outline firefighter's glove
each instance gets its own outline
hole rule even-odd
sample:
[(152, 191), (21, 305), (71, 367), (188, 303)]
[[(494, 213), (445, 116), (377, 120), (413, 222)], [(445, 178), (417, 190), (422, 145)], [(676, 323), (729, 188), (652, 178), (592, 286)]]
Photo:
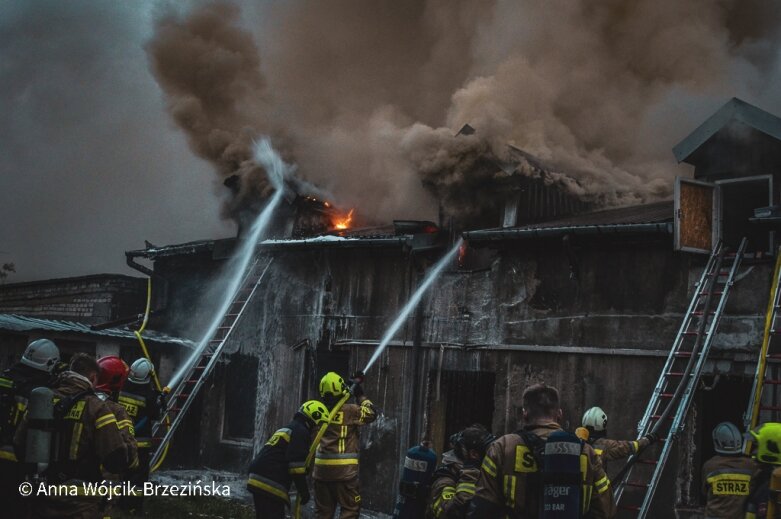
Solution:
[(309, 502), (311, 497), (306, 481), (305, 477), (299, 477), (294, 480), (298, 495), (298, 499), (301, 504), (304, 505)]
[(359, 383), (355, 383), (352, 390), (353, 396), (357, 399), (359, 399), (365, 395), (362, 385)]
[(649, 445), (651, 445), (655, 443), (659, 440), (660, 436), (656, 433), (650, 432), (644, 436), (647, 440)]

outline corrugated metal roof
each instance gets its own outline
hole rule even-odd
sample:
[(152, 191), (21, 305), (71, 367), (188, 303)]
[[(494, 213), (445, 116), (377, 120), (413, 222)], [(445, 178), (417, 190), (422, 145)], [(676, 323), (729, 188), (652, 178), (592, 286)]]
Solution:
[(728, 102), (673, 148), (673, 153), (678, 162), (683, 162), (713, 136), (732, 121), (740, 122), (751, 127), (776, 139), (781, 140), (781, 119), (774, 115), (737, 98), (733, 98)]
[[(0, 330), (21, 332), (32, 331), (42, 331), (72, 333), (76, 333), (93, 336), (104, 336), (135, 340), (135, 336), (132, 330), (118, 328), (111, 328), (99, 330), (93, 330), (87, 325), (77, 322), (37, 318), (13, 314), (0, 314)], [(146, 330), (143, 334), (145, 341), (167, 344), (176, 344), (187, 347), (193, 348), (195, 343), (187, 339), (170, 336), (163, 333)]]
[(674, 214), (674, 201), (664, 201), (650, 204), (616, 208), (580, 214), (575, 216), (517, 227), (521, 229), (535, 229), (605, 225), (658, 223), (672, 221)]

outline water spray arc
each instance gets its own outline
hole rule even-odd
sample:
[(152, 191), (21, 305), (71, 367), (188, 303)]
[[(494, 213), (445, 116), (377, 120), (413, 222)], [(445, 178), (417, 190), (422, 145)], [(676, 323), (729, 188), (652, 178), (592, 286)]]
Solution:
[[(360, 378), (371, 368), (396, 334), (420, 302), (423, 296), (439, 277), (447, 266), (452, 262), (464, 242), (460, 238), (456, 243), (434, 266), (427, 274), (422, 282), (415, 291), (386, 331), (366, 365), (359, 374)], [(306, 462), (307, 470), (311, 466), (317, 448), (329, 424), (324, 424), (319, 429), (310, 449)], [(352, 395), (358, 382), (354, 381), (349, 390), (336, 404), (330, 411), (330, 415), (333, 416), (340, 411), (342, 407)], [(301, 505), (298, 498), (295, 503), (293, 518), (297, 519), (301, 518)]]
[(193, 351), (169, 382), (168, 387), (173, 388), (180, 382), (182, 377), (198, 359), (213, 338), (215, 334), (237, 293), (249, 265), (255, 254), (256, 246), (265, 233), (275, 210), (281, 202), (284, 195), (284, 180), (294, 170), (291, 166), (283, 162), (271, 145), (270, 139), (264, 137), (259, 141), (255, 143), (254, 155), (255, 161), (265, 169), (269, 179), (276, 190), (269, 201), (253, 223), (248, 234), (241, 244), (236, 254), (225, 268), (232, 273), (221, 302), (211, 321), (210, 325)]
[(152, 438), (157, 443), (151, 456), (150, 467), (156, 468), (162, 461), (168, 446), (183, 418), (214, 368), (227, 341), (259, 286), (272, 262), (264, 261), (255, 254), (257, 243), (265, 233), (275, 210), (282, 200), (285, 177), (292, 172), (292, 168), (283, 162), (273, 149), (269, 140), (265, 138), (255, 144), (255, 161), (265, 169), (277, 189), (263, 210), (253, 223), (247, 236), (225, 269), (230, 275), (227, 287), (216, 314), (198, 345), (172, 378), (165, 391), (170, 392), (169, 401), (161, 417), (161, 421), (153, 427)]

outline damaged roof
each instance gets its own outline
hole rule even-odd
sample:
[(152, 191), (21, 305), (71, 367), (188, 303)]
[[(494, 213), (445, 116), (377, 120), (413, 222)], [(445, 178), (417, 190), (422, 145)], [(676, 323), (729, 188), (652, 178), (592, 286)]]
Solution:
[(672, 149), (677, 161), (690, 163), (691, 156), (715, 135), (724, 129), (736, 123), (745, 125), (771, 137), (781, 141), (781, 119), (770, 113), (737, 98), (732, 98), (715, 113)]
[(471, 242), (537, 238), (562, 236), (566, 234), (589, 234), (596, 235), (619, 234), (646, 234), (650, 233), (671, 234), (674, 211), (674, 201), (665, 201), (648, 204), (609, 209), (580, 214), (575, 216), (517, 227), (490, 229), (464, 232), (464, 237)]
[[(120, 328), (111, 328), (96, 330), (85, 324), (69, 321), (37, 318), (13, 314), (0, 314), (0, 330), (16, 332), (41, 331), (63, 333), (74, 333), (92, 336), (101, 336), (137, 340), (132, 330)], [(162, 344), (171, 344), (193, 348), (195, 343), (187, 339), (172, 336), (159, 332), (146, 330), (143, 334), (144, 340)]]

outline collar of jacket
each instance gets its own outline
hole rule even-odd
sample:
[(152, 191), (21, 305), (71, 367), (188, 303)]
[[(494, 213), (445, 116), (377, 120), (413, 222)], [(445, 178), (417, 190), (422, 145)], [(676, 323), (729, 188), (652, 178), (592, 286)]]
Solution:
[(59, 380), (58, 389), (67, 391), (68, 393), (94, 389), (89, 379), (78, 373), (71, 371), (66, 371), (61, 375)]

